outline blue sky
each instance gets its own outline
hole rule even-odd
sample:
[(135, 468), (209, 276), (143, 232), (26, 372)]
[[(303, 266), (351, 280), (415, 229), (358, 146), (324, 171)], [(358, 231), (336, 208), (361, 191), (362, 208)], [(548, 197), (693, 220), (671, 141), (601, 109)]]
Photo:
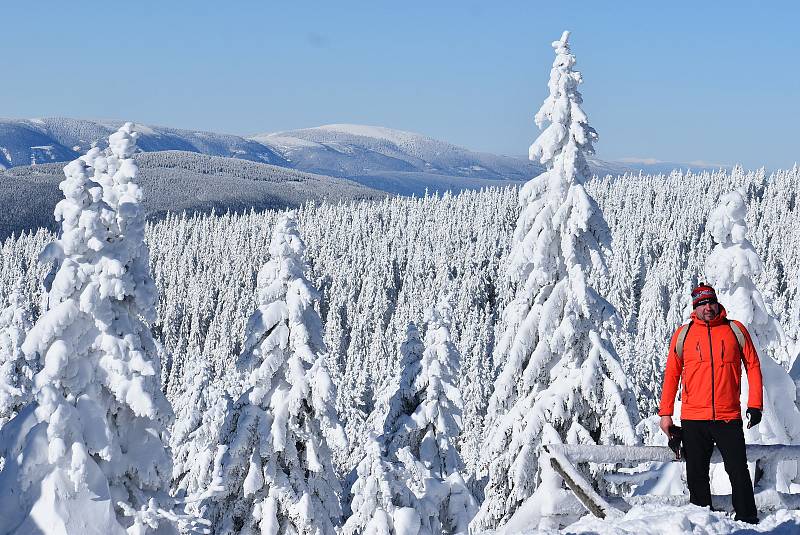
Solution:
[(571, 43), (585, 80), (582, 90), (590, 122), (599, 131), (598, 156), (608, 159), (637, 158), (785, 167), (800, 159), (795, 131), (800, 120), (800, 33), (795, 28), (800, 10), (796, 2), (494, 2), (330, 2), (204, 1), (73, 2), (4, 0), (0, 44), (0, 117), (64, 116), (95, 119), (123, 119), (161, 125), (248, 135), (339, 122), (370, 124), (419, 132), (473, 149), (506, 154), (524, 154), (538, 132), (532, 118), (544, 97), (553, 53), (550, 44), (565, 28), (572, 31)]

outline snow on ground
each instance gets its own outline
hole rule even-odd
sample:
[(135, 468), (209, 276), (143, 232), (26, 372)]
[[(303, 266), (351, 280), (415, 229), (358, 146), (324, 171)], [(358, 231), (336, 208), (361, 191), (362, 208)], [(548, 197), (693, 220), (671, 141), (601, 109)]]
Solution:
[[(514, 535), (588, 534), (597, 535), (681, 535), (685, 534), (702, 535), (771, 533), (785, 535), (797, 535), (800, 531), (800, 511), (779, 510), (772, 514), (760, 516), (761, 521), (757, 526), (736, 521), (726, 512), (712, 512), (707, 508), (690, 505), (682, 506), (642, 505), (632, 507), (625, 515), (618, 519), (604, 520), (588, 515), (571, 525), (560, 530), (552, 529), (534, 529), (515, 532)], [(497, 531), (505, 535), (513, 535)]]

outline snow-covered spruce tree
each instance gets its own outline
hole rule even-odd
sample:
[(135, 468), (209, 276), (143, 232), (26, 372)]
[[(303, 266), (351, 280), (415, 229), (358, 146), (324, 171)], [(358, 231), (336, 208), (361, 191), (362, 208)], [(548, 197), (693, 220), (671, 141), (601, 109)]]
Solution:
[[(406, 329), (406, 337), (400, 348), (400, 371), (398, 380), (389, 399), (380, 439), (391, 461), (397, 461), (397, 451), (402, 448), (408, 446), (411, 438), (405, 431), (405, 421), (413, 412), (417, 405), (416, 396), (417, 396), (416, 381), (421, 372), (421, 362), (425, 347), (420, 337), (419, 330), (413, 322), (408, 322)], [(382, 407), (379, 402), (378, 408)]]
[[(486, 315), (479, 326), (472, 326), (476, 330), (471, 350), (466, 359), (468, 370), (462, 374), (462, 384), (460, 388), (464, 402), (464, 407), (462, 423), (462, 434), (459, 450), (465, 463), (465, 473), (472, 475), (476, 473), (481, 451), (483, 422), (485, 416), (489, 398), (489, 392), (493, 378), (491, 367), (491, 357), (489, 347), (491, 340), (489, 332), (492, 327), (492, 316)], [(475, 496), (477, 502), (481, 501), (481, 496)]]
[(358, 477), (352, 487), (351, 515), (344, 524), (342, 531), (344, 535), (368, 534), (373, 535), (415, 535), (425, 533), (417, 508), (417, 498), (406, 485), (396, 463), (390, 463), (383, 457), (382, 446), (372, 432), (366, 444), (364, 457), (358, 465), (357, 470)]
[[(708, 227), (716, 243), (706, 261), (705, 268), (706, 280), (715, 288), (720, 302), (726, 309), (729, 318), (741, 321), (747, 328), (760, 359), (763, 382), (764, 409), (762, 423), (744, 432), (748, 443), (773, 444), (796, 444), (800, 439), (800, 413), (794, 403), (796, 394), (794, 383), (785, 369), (769, 354), (785, 355), (785, 338), (782, 327), (754, 282), (762, 270), (762, 261), (747, 238), (746, 209), (743, 191), (735, 191), (721, 196), (719, 206), (710, 214)], [(748, 396), (747, 376), (743, 373), (741, 392), (742, 412), (746, 411)], [(720, 477), (714, 477), (714, 484), (729, 488), (729, 482), (720, 469)], [(788, 480), (779, 478), (777, 482), (781, 491), (788, 492)], [(785, 474), (789, 480), (795, 477), (795, 473)], [(738, 360), (734, 364), (742, 365)]]
[(36, 398), (8, 425), (2, 445), (8, 459), (0, 477), (0, 533), (38, 533), (41, 525), (47, 525), (49, 533), (115, 534), (170, 533), (175, 529), (157, 510), (173, 508), (167, 494), (172, 461), (163, 441), (172, 410), (160, 389), (158, 356), (146, 322), (155, 320), (155, 288), (149, 272), (148, 249), (144, 242), (144, 215), (140, 204), (141, 191), (134, 181), (138, 170), (132, 158), (137, 136), (129, 122), (109, 137), (109, 149), (93, 149), (64, 168), (66, 179), (59, 185), (65, 196), (55, 207), (55, 218), (61, 221), (61, 236), (47, 247), (41, 257), (55, 262), (57, 268), (47, 290), (46, 307), (24, 341), (23, 350), (28, 357), (42, 359), (43, 369), (35, 376)]
[(425, 315), (426, 326), (425, 345), (421, 363), (421, 374), (417, 379), (418, 388), (422, 387), (423, 397), (411, 417), (414, 426), (411, 439), (413, 452), (419, 452), (420, 458), (435, 475), (442, 476), (461, 470), (463, 465), (452, 439), (460, 434), (462, 403), (460, 392), (454, 384), (460, 363), (460, 356), (451, 338), (452, 318), (452, 309), (448, 297), (441, 298), (437, 306), (428, 310)]
[(467, 533), (469, 524), (477, 511), (477, 505), (463, 478), (464, 465), (456, 445), (462, 432), (462, 418), (463, 404), (457, 384), (457, 374), (461, 357), (452, 340), (451, 334), (453, 313), (449, 296), (443, 296), (437, 305), (426, 312), (425, 350), (422, 356), (421, 373), (417, 380), (418, 387), (424, 395), (409, 420), (410, 451), (444, 488), (439, 499), (439, 521), (445, 533)]
[(535, 117), (538, 126), (549, 125), (530, 148), (530, 159), (544, 164), (547, 170), (522, 187), (519, 200), (522, 210), (517, 223), (507, 273), (517, 293), (504, 312), (505, 331), (496, 347), (495, 362), (503, 363), (490, 401), (482, 472), (488, 476), (484, 502), (471, 527), (476, 530), (494, 528), (508, 521), (520, 505), (532, 495), (537, 485), (539, 447), (545, 430), (569, 443), (635, 443), (634, 426), (638, 417), (635, 400), (608, 336), (608, 330), (619, 326), (614, 308), (586, 283), (592, 270), (605, 270), (604, 258), (611, 236), (600, 209), (583, 187), (590, 174), (584, 155), (592, 153), (596, 135), (581, 107), (582, 99), (577, 89), (582, 76), (572, 69), (576, 61), (568, 46), (569, 31), (552, 44), (556, 54), (549, 82), (550, 94)]
[(665, 292), (665, 278), (662, 270), (651, 271), (642, 291), (641, 302), (641, 309), (647, 312), (638, 317), (637, 327), (638, 343), (632, 333), (628, 333), (631, 367), (628, 376), (637, 396), (637, 403), (641, 415), (655, 415), (660, 397), (662, 380), (666, 362), (666, 352), (663, 348), (668, 347), (670, 334), (668, 330), (674, 328), (674, 325), (669, 325), (666, 318), (669, 301)]
[(389, 435), (384, 437), (390, 457), (400, 461), (411, 478), (410, 485), (422, 502), (418, 508), (428, 519), (422, 519), (435, 532), (466, 533), (469, 522), (477, 510), (476, 504), (462, 477), (464, 466), (456, 446), (461, 432), (462, 400), (456, 384), (460, 356), (451, 338), (452, 310), (448, 297), (442, 297), (436, 307), (432, 307), (425, 313), (426, 327), (424, 350), (418, 361), (419, 345), (414, 343), (414, 332), (412, 328), (402, 350), (406, 366), (401, 371), (400, 385), (391, 405), (392, 420), (387, 419)]
[(223, 534), (279, 533), (284, 534), (333, 534), (341, 519), (340, 486), (333, 468), (327, 438), (335, 440), (335, 447), (346, 448), (346, 441), (334, 407), (335, 392), (326, 368), (321, 321), (314, 307), (320, 297), (306, 277), (307, 266), (303, 258), (305, 246), (299, 234), (293, 212), (280, 217), (273, 231), (269, 252), (272, 258), (259, 270), (257, 285), (257, 308), (248, 322), (240, 366), (248, 375), (245, 392), (235, 404), (223, 431), (222, 444), (226, 449), (220, 460), (216, 484), (223, 488), (210, 502), (207, 513), (213, 524), (214, 533)]
[(421, 372), (421, 360), (425, 348), (416, 325), (412, 322), (407, 322), (405, 339), (399, 346), (400, 362), (399, 373), (385, 382), (377, 391), (375, 406), (360, 428), (369, 436), (362, 449), (352, 451), (352, 456), (361, 451), (361, 458), (357, 463), (351, 490), (350, 515), (343, 528), (344, 533), (381, 533), (418, 535), (433, 534), (431, 518), (436, 516), (437, 511), (433, 511), (428, 503), (420, 501), (406, 483), (411, 476), (397, 456), (399, 450), (407, 451), (409, 438), (405, 431), (405, 421), (413, 412), (416, 402), (415, 380)]
[[(205, 350), (200, 340), (201, 321), (197, 314), (192, 319), (185, 353), (181, 367), (181, 379), (171, 384), (172, 403), (175, 414), (175, 422), (170, 435), (170, 444), (173, 455), (172, 491), (185, 493), (193, 497), (206, 492), (214, 477), (214, 467), (222, 426), (232, 402), (221, 381), (215, 381), (210, 358), (211, 349)], [(194, 284), (191, 293), (196, 296), (207, 296), (215, 292), (209, 288), (202, 288)], [(212, 322), (220, 320), (215, 316)], [(209, 335), (205, 345), (209, 345)]]
[(170, 444), (173, 456), (172, 492), (182, 491), (190, 496), (205, 492), (213, 480), (215, 462), (221, 430), (232, 403), (230, 398), (212, 378), (207, 364), (193, 370), (194, 377), (185, 381), (187, 387), (176, 399), (175, 407), (176, 419), (170, 437)]
[[(792, 341), (791, 347), (792, 363), (789, 372), (791, 377), (795, 383), (797, 396), (795, 403), (800, 409), (800, 339), (796, 338)], [(794, 322), (800, 323), (800, 270), (795, 284), (796, 288), (795, 300), (791, 307), (791, 311), (789, 318)], [(800, 231), (796, 234), (800, 237)]]
[(22, 350), (22, 344), (33, 323), (30, 308), (23, 297), (22, 280), (20, 277), (16, 283), (8, 298), (8, 305), (0, 311), (0, 429), (26, 405), (32, 400), (33, 386), (33, 376), (38, 370), (38, 362), (28, 357)]

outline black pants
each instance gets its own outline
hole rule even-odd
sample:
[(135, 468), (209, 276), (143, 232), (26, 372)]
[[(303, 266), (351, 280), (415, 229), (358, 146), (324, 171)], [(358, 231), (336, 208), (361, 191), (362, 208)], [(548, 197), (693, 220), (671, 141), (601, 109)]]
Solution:
[(732, 503), (737, 519), (753, 519), (757, 518), (753, 487), (747, 465), (742, 419), (730, 421), (719, 421), (681, 420), (682, 436), (685, 449), (687, 479), (691, 503), (701, 506), (711, 506), (711, 497), (709, 471), (712, 452), (715, 443), (720, 451), (732, 488)]

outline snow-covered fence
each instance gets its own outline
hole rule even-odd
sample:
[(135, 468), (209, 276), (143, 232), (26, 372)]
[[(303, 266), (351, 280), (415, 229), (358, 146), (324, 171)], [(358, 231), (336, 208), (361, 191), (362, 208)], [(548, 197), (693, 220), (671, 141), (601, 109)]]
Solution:
[[(600, 518), (617, 516), (634, 505), (645, 504), (659, 504), (680, 505), (688, 503), (688, 495), (643, 495), (624, 498), (601, 496), (584, 477), (574, 464), (585, 462), (605, 464), (620, 464), (632, 466), (647, 462), (676, 462), (674, 451), (662, 446), (607, 446), (548, 444), (541, 447), (546, 454), (540, 460), (543, 471), (548, 470), (558, 474), (586, 510)], [(778, 463), (789, 461), (800, 461), (800, 445), (766, 445), (748, 444), (746, 448), (748, 461), (756, 462), (755, 497), (759, 511), (769, 511), (779, 509), (800, 509), (800, 494), (788, 494), (779, 492), (775, 489)], [(713, 495), (712, 500), (713, 508), (729, 510), (731, 506), (730, 495)], [(617, 482), (624, 480), (629, 482), (646, 477), (645, 473), (623, 474), (614, 478)], [(722, 463), (722, 458), (716, 447), (711, 458), (711, 463)]]

